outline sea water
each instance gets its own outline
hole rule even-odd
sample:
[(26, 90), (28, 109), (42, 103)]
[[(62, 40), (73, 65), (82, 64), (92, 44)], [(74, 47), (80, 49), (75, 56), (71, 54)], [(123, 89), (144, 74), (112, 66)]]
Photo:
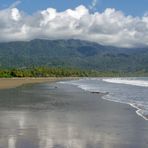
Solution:
[(138, 115), (142, 117), (146, 120), (148, 120), (148, 77), (130, 77), (126, 78), (86, 78), (78, 80), (73, 81), (61, 82), (63, 83), (75, 85), (82, 89), (86, 91), (93, 92), (99, 92), (107, 94), (105, 95), (101, 98), (108, 100), (123, 103), (129, 104), (133, 107), (137, 109), (136, 112)]

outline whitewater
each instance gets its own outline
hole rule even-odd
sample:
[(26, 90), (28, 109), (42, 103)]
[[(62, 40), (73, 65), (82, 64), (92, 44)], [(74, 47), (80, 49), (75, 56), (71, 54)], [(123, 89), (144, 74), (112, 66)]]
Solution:
[(136, 108), (136, 113), (140, 116), (144, 118), (146, 120), (148, 120), (148, 77), (131, 77), (129, 78), (85, 78), (78, 80), (69, 81), (61, 82), (59, 83), (62, 83), (70, 85), (74, 85), (86, 91), (91, 92), (98, 92), (106, 94), (102, 98), (107, 100), (116, 102), (128, 104), (135, 108)]

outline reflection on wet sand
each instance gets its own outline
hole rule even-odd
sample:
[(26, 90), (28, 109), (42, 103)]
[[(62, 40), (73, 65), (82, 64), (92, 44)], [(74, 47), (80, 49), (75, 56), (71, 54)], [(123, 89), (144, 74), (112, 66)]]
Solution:
[[(81, 121), (81, 116), (78, 116), (74, 114), (70, 114), (51, 112), (37, 112), (39, 113), (33, 112), (35, 113), (29, 112), (6, 112), (4, 111), (0, 113), (3, 114), (3, 119), (2, 117), (0, 123), (1, 127), (0, 134), (1, 135), (0, 140), (0, 147), (5, 148), (3, 147), (14, 148), (51, 148), (84, 148), (97, 147), (97, 145), (99, 145), (104, 148), (108, 148), (110, 147), (109, 143), (113, 140), (118, 138), (116, 137), (111, 136), (108, 134), (99, 132), (88, 125), (87, 124), (81, 125)], [(75, 122), (74, 120), (80, 121), (80, 122)]]
[[(130, 106), (109, 102), (100, 98), (102, 96), (98, 94), (87, 93), (79, 89), (72, 86), (66, 86), (62, 84), (39, 84), (37, 85), (25, 86), (12, 90), (0, 91), (0, 148), (140, 148), (138, 147), (147, 148), (148, 146), (148, 126), (146, 121), (140, 118), (136, 115), (134, 110), (131, 110)], [(140, 134), (140, 138), (136, 137)]]

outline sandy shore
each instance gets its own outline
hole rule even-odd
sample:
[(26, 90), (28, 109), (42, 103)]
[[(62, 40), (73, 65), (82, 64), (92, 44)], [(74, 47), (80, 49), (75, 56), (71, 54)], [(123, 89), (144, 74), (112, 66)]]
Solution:
[(51, 77), (47, 78), (0, 78), (0, 89), (6, 89), (20, 86), (24, 84), (37, 83), (48, 82), (52, 82), (56, 81), (65, 80), (77, 79), (78, 78), (70, 77), (66, 77), (60, 78)]
[[(113, 102), (102, 99), (102, 93), (93, 93), (87, 92), (75, 86), (65, 84), (57, 83), (52, 83), (50, 84), (35, 85), (32, 87), (25, 87), (10, 90), (8, 89), (0, 91), (0, 148), (23, 148), (45, 148), (49, 147), (56, 148), (67, 148), (65, 147), (80, 148), (148, 148), (148, 122), (136, 114), (134, 109), (130, 105)], [(47, 79), (48, 82), (54, 81), (60, 79)]]

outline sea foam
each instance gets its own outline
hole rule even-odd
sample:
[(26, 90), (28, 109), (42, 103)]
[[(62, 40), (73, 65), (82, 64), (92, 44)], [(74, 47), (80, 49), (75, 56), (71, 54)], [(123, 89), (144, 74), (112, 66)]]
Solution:
[(136, 108), (136, 113), (140, 116), (144, 118), (146, 120), (148, 120), (148, 104), (147, 95), (148, 79), (146, 78), (88, 78), (84, 79), (76, 80), (61, 82), (59, 83), (74, 85), (81, 89), (85, 90), (83, 91), (94, 92), (99, 92), (107, 94), (108, 95), (105, 95), (101, 98), (110, 101), (121, 103), (128, 104), (135, 108)]
[(110, 79), (105, 78), (107, 79), (102, 79), (103, 81), (111, 83), (125, 84), (139, 86), (144, 87), (148, 87), (148, 81), (140, 80), (136, 80), (129, 78), (125, 79), (127, 78), (108, 78)]

